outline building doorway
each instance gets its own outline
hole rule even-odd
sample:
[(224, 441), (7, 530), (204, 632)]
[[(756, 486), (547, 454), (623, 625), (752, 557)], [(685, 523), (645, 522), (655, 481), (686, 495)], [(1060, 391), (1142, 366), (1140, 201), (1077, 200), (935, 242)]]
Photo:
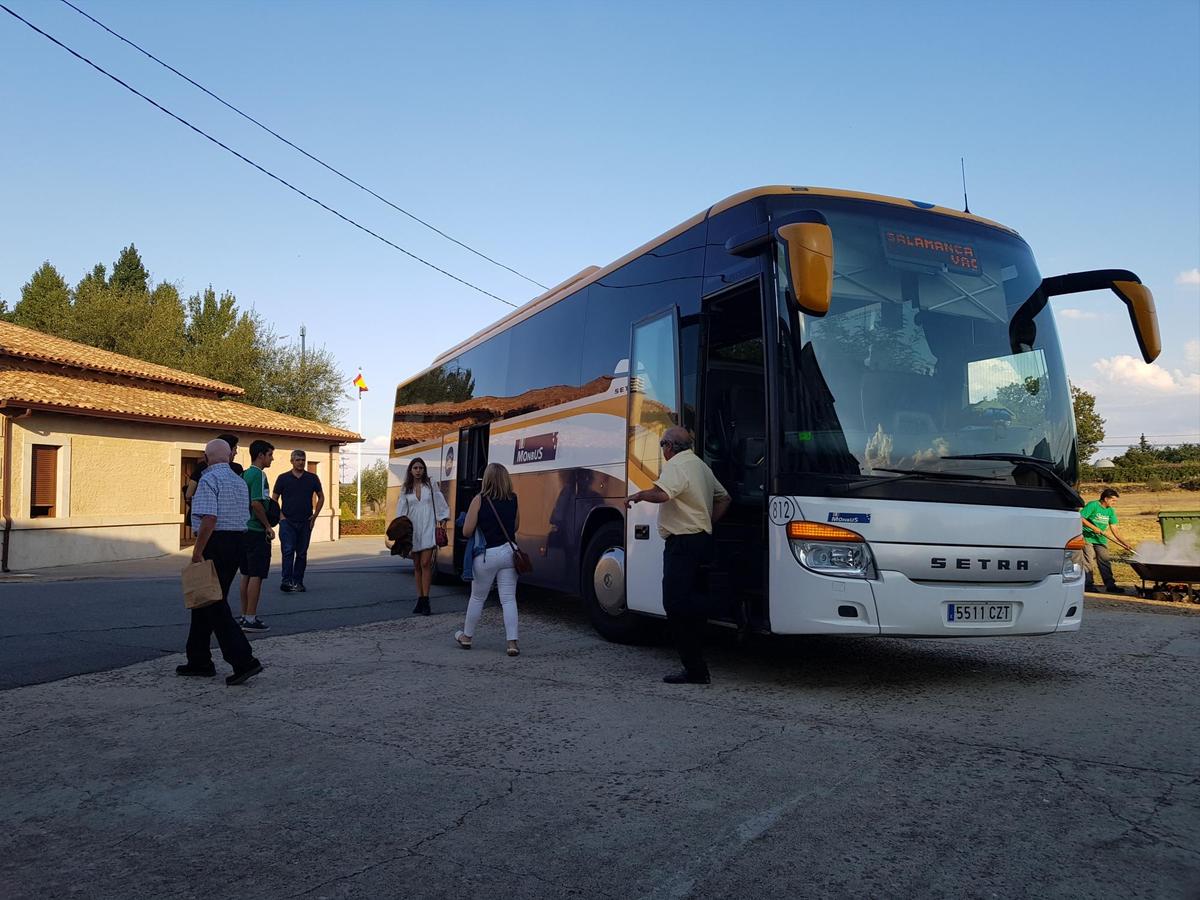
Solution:
[(180, 511), (183, 516), (180, 534), (180, 549), (192, 546), (195, 542), (195, 535), (191, 528), (190, 513), (190, 503), (187, 498), (187, 487), (191, 477), (204, 457), (203, 451), (186, 451), (181, 451), (180, 475), (181, 479), (180, 490)]

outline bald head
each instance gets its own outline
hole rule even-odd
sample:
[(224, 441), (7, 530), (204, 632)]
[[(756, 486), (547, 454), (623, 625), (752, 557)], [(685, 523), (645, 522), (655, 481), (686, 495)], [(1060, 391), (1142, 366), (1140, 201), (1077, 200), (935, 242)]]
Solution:
[(218, 437), (208, 442), (205, 447), (205, 454), (208, 464), (213, 465), (230, 462), (232, 450), (228, 443)]
[(672, 426), (665, 431), (661, 439), (662, 442), (669, 442), (671, 446), (672, 451), (677, 452), (692, 448), (692, 440), (691, 436), (687, 430), (680, 426)]

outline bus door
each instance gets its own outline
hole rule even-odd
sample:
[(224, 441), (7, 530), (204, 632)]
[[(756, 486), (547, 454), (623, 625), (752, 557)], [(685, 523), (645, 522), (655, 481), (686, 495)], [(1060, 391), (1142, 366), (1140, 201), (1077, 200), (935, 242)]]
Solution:
[[(441, 450), (440, 464), (430, 470), (429, 475), (436, 488), (441, 491), (447, 502), (452, 524), (456, 516), (457, 504), (455, 490), (457, 467), (457, 459), (459, 451), (459, 433), (443, 435)], [(435, 549), (435, 572), (439, 566), (443, 571), (448, 566), (457, 566), (460, 561), (456, 552), (457, 536), (457, 529), (451, 528), (450, 533), (456, 535), (456, 540), (447, 548)]]
[[(454, 484), (454, 515), (465, 513), (474, 497), (480, 493), (483, 473), (488, 461), (489, 423), (460, 429), (453, 467), (457, 474)], [(457, 526), (454, 530), (454, 567), (456, 572), (461, 572), (467, 540)]]
[[(663, 459), (659, 442), (666, 428), (679, 423), (680, 390), (677, 310), (672, 308), (640, 321), (632, 328), (628, 391), (626, 479), (628, 493), (650, 488), (661, 471)], [(659, 504), (636, 503), (626, 513), (626, 604), (630, 610), (664, 615), (661, 592), (664, 542), (657, 530)]]
[(698, 452), (731, 496), (731, 505), (725, 516), (714, 525), (714, 556), (710, 577), (710, 594), (715, 602), (709, 613), (712, 618), (765, 628), (768, 624), (764, 574), (767, 568), (766, 544), (767, 410), (761, 280), (757, 277), (703, 299), (706, 330)]

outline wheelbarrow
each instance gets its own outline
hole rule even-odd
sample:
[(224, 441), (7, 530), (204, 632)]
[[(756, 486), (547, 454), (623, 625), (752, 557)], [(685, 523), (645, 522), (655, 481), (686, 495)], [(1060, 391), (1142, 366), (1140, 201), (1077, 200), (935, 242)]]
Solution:
[(1177, 564), (1152, 564), (1130, 558), (1125, 560), (1142, 580), (1142, 584), (1138, 591), (1141, 596), (1152, 599), (1184, 601), (1200, 604), (1200, 595), (1196, 588), (1200, 583), (1200, 566)]

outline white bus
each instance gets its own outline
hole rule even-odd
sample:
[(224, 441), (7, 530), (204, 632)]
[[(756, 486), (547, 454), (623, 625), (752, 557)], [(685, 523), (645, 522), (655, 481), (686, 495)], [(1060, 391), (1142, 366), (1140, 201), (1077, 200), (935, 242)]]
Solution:
[[(649, 486), (661, 468), (658, 438), (668, 425), (679, 423), (695, 434), (696, 448), (734, 499), (715, 531), (715, 555), (709, 575), (711, 619), (770, 633), (929, 636), (1034, 635), (1080, 628), (1084, 577), (1074, 552), (1080, 545), (1076, 439), (1069, 387), (1049, 299), (1058, 294), (1109, 288), (1126, 304), (1144, 359), (1154, 360), (1160, 345), (1152, 295), (1130, 271), (1104, 270), (1042, 278), (1027, 244), (1013, 230), (980, 217), (915, 201), (823, 188), (774, 186), (750, 190), (721, 201), (605, 268), (589, 268), (437, 357), (429, 369), (397, 387), (390, 459), (390, 504), (411, 458), (423, 457), (456, 512), (466, 509), (488, 460), (507, 465), (521, 501), (520, 543), (536, 566), (524, 582), (582, 595), (596, 628), (610, 640), (634, 639), (650, 617), (661, 616), (661, 542), (653, 503), (622, 507), (626, 494)], [(458, 534), (436, 559), (441, 578), (460, 572), (465, 541)]]

